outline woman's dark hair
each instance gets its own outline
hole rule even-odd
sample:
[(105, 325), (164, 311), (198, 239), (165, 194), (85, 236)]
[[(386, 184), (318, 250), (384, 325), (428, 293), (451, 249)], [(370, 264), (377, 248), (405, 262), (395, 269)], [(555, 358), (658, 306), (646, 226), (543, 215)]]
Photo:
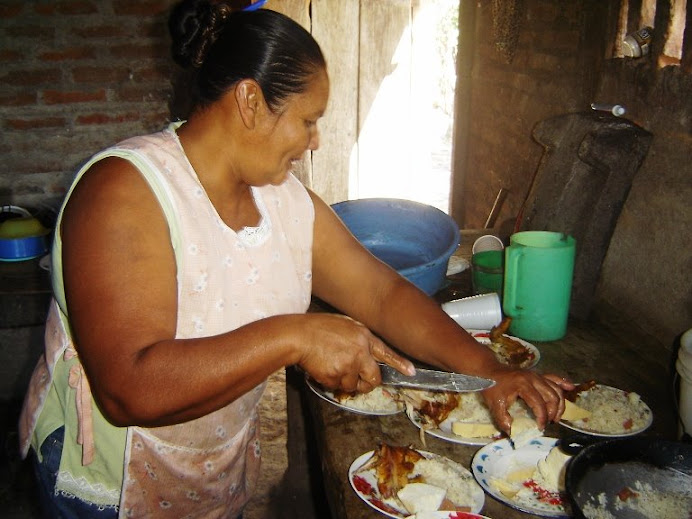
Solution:
[(185, 0), (174, 7), (169, 20), (169, 28), (172, 39), (172, 56), (181, 67), (195, 69), (193, 90), (195, 98), (193, 104), (198, 107), (204, 107), (217, 100), (236, 83), (243, 79), (253, 79), (259, 84), (270, 109), (277, 110), (288, 96), (304, 91), (309, 77), (318, 70), (327, 66), (319, 46), (310, 33), (290, 18), (277, 12), (265, 9), (250, 11), (234, 11), (224, 2), (212, 2), (208, 0)]

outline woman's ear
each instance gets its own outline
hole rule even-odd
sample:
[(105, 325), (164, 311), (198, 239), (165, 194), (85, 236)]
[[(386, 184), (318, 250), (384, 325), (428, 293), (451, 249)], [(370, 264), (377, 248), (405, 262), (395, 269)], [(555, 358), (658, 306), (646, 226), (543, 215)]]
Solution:
[(234, 90), (235, 99), (242, 121), (248, 129), (254, 129), (258, 121), (257, 120), (263, 102), (264, 102), (261, 88), (254, 80), (246, 79), (239, 82)]

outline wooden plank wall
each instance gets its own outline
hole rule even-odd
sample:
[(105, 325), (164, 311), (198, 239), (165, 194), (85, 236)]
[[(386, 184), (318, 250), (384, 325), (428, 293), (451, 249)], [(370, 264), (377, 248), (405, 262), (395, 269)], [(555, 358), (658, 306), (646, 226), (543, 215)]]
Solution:
[[(393, 184), (407, 182), (407, 176), (413, 174), (410, 157), (415, 142), (407, 131), (410, 126), (412, 95), (416, 95), (414, 84), (409, 93), (397, 91), (397, 110), (384, 113), (384, 119), (377, 113), (372, 113), (373, 103), (391, 74), (399, 67), (398, 73), (408, 74), (415, 65), (417, 35), (411, 32), (410, 24), (415, 13), (432, 0), (268, 0), (267, 7), (288, 15), (310, 30), (320, 45), (327, 61), (331, 84), (330, 101), (326, 115), (320, 122), (320, 149), (303, 162), (296, 174), (303, 183), (315, 191), (328, 203), (346, 200), (360, 182), (369, 182), (373, 175), (382, 175), (383, 163), (391, 165), (390, 180)], [(392, 185), (393, 197), (396, 193), (396, 185)]]

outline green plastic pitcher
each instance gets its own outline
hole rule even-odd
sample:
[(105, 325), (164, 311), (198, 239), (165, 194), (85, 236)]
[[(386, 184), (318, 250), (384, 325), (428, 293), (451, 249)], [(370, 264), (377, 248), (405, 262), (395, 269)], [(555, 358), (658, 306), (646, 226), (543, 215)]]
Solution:
[(543, 231), (524, 231), (513, 234), (510, 238), (510, 245), (505, 250), (505, 265), (503, 303), (504, 314), (512, 318), (509, 330), (510, 334), (527, 340), (546, 341), (561, 339), (566, 333), (573, 276), (576, 243), (574, 238), (563, 233)]

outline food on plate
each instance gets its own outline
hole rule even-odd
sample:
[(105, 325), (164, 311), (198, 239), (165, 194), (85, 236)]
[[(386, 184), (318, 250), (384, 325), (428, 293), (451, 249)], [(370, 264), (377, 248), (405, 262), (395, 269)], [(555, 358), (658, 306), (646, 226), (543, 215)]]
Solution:
[(470, 511), (476, 499), (476, 494), (482, 492), (469, 472), (456, 462), (443, 457), (429, 454), (425, 455), (410, 447), (392, 446), (382, 442), (374, 452), (372, 458), (355, 472), (356, 476), (366, 471), (374, 471), (380, 499), (393, 499), (397, 506), (411, 514), (441, 510), (458, 511)]
[(562, 416), (562, 420), (573, 421), (584, 420), (590, 418), (592, 414), (591, 412), (577, 405), (569, 400), (565, 400), (565, 409)]
[(397, 495), (409, 513), (416, 514), (423, 512), (438, 511), (446, 495), (446, 490), (442, 488), (424, 483), (411, 483), (406, 485), (397, 492)]
[[(389, 411), (394, 412), (403, 410), (404, 404), (398, 400), (398, 394), (396, 389), (384, 386), (378, 386), (368, 393), (353, 393), (342, 391), (331, 392), (331, 396), (337, 402), (343, 405), (357, 410), (374, 412), (377, 411)], [(329, 396), (330, 392), (326, 392)]]
[[(501, 431), (495, 426), (489, 409), (479, 392), (457, 393), (452, 392), (409, 389), (400, 389), (400, 396), (406, 403), (408, 416), (415, 415), (422, 430), (444, 429), (450, 431), (455, 435), (465, 438), (495, 438), (501, 436)], [(522, 400), (518, 400), (509, 408), (510, 416), (515, 417), (531, 417), (531, 411)]]
[(515, 448), (519, 448), (525, 445), (533, 439), (543, 435), (543, 431), (539, 428), (535, 419), (529, 416), (518, 416), (513, 418), (510, 430), (510, 438)]
[(520, 342), (506, 335), (505, 334), (511, 323), (511, 317), (505, 316), (499, 324), (491, 329), (489, 333), (490, 347), (494, 352), (500, 361), (514, 367), (526, 367), (532, 363), (536, 356), (533, 351)]
[(685, 493), (680, 492), (655, 490), (648, 482), (635, 481), (632, 487), (625, 487), (615, 494), (608, 496), (604, 491), (597, 496), (597, 502), (587, 502), (582, 508), (582, 512), (587, 519), (612, 519), (616, 518), (608, 509), (610, 504), (610, 508), (619, 511), (631, 510), (639, 513), (641, 517), (648, 517), (660, 519), (687, 519), (692, 516), (692, 494), (689, 490)]
[(424, 458), (419, 452), (409, 447), (391, 446), (383, 442), (374, 453), (372, 458), (361, 470), (375, 469), (378, 491), (383, 498), (389, 498), (395, 496), (400, 489), (410, 482), (417, 482), (416, 474), (412, 474), (416, 462)]
[(651, 411), (636, 392), (627, 392), (604, 385), (596, 384), (588, 389), (577, 393), (574, 403), (580, 408), (589, 412), (590, 416), (571, 420), (563, 416), (563, 420), (569, 421), (575, 428), (600, 434), (627, 434), (645, 429), (651, 421)]
[(536, 500), (554, 505), (562, 505), (565, 488), (565, 477), (566, 467), (571, 457), (563, 452), (555, 445), (549, 451), (547, 455), (539, 459), (535, 467), (520, 467), (509, 471), (503, 478), (491, 477), (488, 483), (491, 487), (509, 499), (518, 503), (531, 506)]
[(493, 423), (475, 422), (462, 422), (458, 421), (452, 423), (452, 432), (458, 436), (468, 438), (479, 438), (499, 436), (501, 433)]

